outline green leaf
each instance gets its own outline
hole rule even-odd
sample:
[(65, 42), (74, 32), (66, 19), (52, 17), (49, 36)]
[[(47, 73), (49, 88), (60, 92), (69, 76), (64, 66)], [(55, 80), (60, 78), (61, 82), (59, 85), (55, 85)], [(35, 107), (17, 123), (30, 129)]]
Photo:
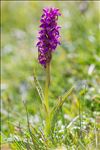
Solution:
[(42, 103), (43, 103), (44, 97), (43, 91), (41, 86), (40, 85), (40, 84), (36, 76), (35, 69), (33, 73), (34, 81), (35, 85), (38, 93), (40, 97)]
[(73, 86), (71, 89), (62, 96), (59, 97), (57, 101), (58, 101), (57, 105), (53, 108), (50, 115), (51, 121), (50, 120), (51, 124), (51, 130), (54, 130), (55, 123), (57, 119), (57, 116), (64, 103), (66, 99), (72, 92), (74, 88)]

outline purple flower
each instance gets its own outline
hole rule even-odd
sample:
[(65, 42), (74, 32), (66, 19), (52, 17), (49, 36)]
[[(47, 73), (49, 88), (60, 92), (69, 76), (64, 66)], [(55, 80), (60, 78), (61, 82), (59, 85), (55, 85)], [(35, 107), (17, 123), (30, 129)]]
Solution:
[(59, 9), (55, 8), (46, 8), (44, 9), (43, 10), (43, 15), (41, 17), (41, 21), (40, 19), (41, 24), (40, 26), (41, 30), (39, 32), (39, 36), (38, 38), (39, 40), (37, 44), (38, 50), (38, 57), (39, 63), (45, 67), (46, 69), (46, 64), (50, 63), (52, 57), (52, 53), (56, 48), (59, 43), (60, 45), (59, 37), (60, 39), (59, 31), (60, 27), (57, 24), (58, 16), (60, 16), (61, 15), (59, 11)]

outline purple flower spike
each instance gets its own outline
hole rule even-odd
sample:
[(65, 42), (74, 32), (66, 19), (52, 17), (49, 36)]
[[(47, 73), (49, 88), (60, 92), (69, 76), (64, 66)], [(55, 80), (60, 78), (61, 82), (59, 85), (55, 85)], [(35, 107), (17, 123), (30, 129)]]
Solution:
[(40, 19), (41, 24), (40, 26), (41, 30), (39, 32), (39, 36), (38, 38), (39, 40), (37, 44), (38, 50), (38, 57), (39, 63), (45, 67), (46, 69), (46, 64), (50, 63), (52, 57), (52, 53), (56, 48), (59, 43), (60, 45), (59, 37), (60, 39), (59, 31), (60, 27), (57, 24), (58, 16), (60, 16), (61, 15), (59, 11), (59, 9), (55, 8), (46, 8), (44, 9), (43, 10), (43, 15), (41, 17), (41, 21)]

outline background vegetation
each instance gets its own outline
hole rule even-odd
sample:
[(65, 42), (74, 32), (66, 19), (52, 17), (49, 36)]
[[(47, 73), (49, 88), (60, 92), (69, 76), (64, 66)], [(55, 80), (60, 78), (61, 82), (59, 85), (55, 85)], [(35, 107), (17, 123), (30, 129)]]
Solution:
[[(72, 1), (40, 1), (24, 1), (20, 2), (14, 1), (2, 1), (1, 6), (1, 76), (1, 100), (2, 127), (1, 134), (2, 150), (15, 149), (26, 149), (35, 149), (37, 148), (31, 147), (29, 140), (26, 145), (17, 141), (19, 137), (23, 141), (30, 138), (27, 131), (27, 120), (25, 107), (22, 101), (26, 102), (29, 117), (29, 121), (32, 127), (37, 129), (37, 131), (42, 130), (44, 125), (43, 108), (41, 104), (40, 98), (38, 95), (33, 78), (33, 71), (35, 67), (37, 77), (42, 87), (44, 88), (45, 76), (45, 72), (42, 66), (39, 64), (37, 59), (38, 55), (36, 45), (40, 22), (39, 22), (43, 7), (58, 7), (60, 10), (62, 15), (59, 19), (59, 23), (61, 27), (61, 46), (58, 47), (52, 58), (51, 69), (51, 82), (49, 96), (49, 101), (51, 109), (57, 102), (57, 98), (62, 95), (74, 85), (75, 89), (67, 99), (57, 115), (56, 116), (57, 118), (55, 130), (53, 134), (54, 139), (50, 139), (50, 146), (45, 147), (45, 142), (40, 143), (35, 141), (36, 145), (42, 146), (36, 149), (41, 150), (50, 147), (50, 149), (57, 149), (60, 145), (62, 149), (75, 150), (81, 150), (88, 149), (90, 150), (99, 149), (99, 141), (100, 105), (100, 21), (100, 15), (99, 10), (100, 6), (100, 2), (92, 1), (89, 2), (85, 1), (76, 2)], [(37, 132), (33, 133), (37, 135)]]

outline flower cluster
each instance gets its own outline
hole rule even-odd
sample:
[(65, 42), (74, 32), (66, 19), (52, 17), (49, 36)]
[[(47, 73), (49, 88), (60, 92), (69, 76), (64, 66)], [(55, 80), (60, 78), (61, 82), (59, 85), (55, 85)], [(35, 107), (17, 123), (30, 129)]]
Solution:
[(47, 8), (43, 9), (43, 15), (41, 17), (41, 21), (40, 19), (41, 24), (40, 26), (41, 30), (39, 32), (39, 36), (38, 38), (39, 40), (37, 44), (38, 50), (38, 57), (39, 63), (45, 67), (46, 69), (46, 65), (51, 62), (52, 53), (56, 48), (59, 43), (60, 45), (59, 36), (60, 38), (59, 31), (60, 27), (57, 24), (58, 16), (60, 16), (61, 15), (59, 11), (59, 9), (55, 8)]

